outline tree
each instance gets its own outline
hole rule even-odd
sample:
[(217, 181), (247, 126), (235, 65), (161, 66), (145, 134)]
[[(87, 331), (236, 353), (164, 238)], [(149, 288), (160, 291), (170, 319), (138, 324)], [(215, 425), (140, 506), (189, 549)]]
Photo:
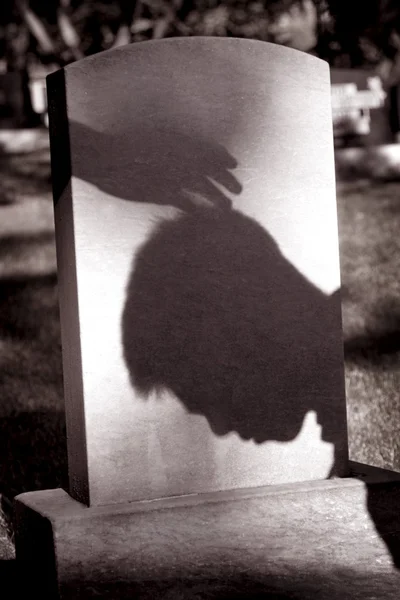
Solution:
[(350, 2), (343, 0), (327, 0), (327, 6), (332, 18), (333, 28), (333, 34), (336, 41), (336, 56), (330, 56), (331, 61), (340, 56), (345, 57), (349, 67), (360, 67), (364, 66), (377, 67), (388, 86), (398, 83), (400, 79), (399, 55), (400, 51), (400, 3), (396, 0), (354, 0)]

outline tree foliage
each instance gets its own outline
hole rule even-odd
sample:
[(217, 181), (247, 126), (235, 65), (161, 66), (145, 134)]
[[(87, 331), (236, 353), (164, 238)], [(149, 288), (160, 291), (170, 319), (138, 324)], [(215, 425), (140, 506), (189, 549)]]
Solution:
[[(380, 67), (387, 80), (400, 80), (400, 3), (396, 0), (276, 0), (50, 0), (3, 0), (0, 4), (0, 44), (10, 69), (19, 69), (24, 62), (32, 60), (63, 65), (87, 55), (127, 43), (172, 36), (211, 35), (249, 38), (274, 41), (274, 28), (279, 30), (277, 38), (288, 44), (309, 44), (308, 36), (300, 35), (302, 26), (311, 26), (314, 11), (316, 16), (314, 52), (334, 65), (353, 67)], [(285, 26), (292, 29), (292, 37), (284, 31)]]

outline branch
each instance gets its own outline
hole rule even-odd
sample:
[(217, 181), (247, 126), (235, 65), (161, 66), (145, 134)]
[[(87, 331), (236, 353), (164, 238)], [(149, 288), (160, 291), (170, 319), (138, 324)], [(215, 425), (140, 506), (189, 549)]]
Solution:
[(55, 54), (56, 52), (55, 44), (48, 33), (44, 25), (33, 11), (32, 11), (24, 0), (17, 0), (17, 6), (22, 18), (30, 32), (37, 41), (42, 51), (46, 54)]

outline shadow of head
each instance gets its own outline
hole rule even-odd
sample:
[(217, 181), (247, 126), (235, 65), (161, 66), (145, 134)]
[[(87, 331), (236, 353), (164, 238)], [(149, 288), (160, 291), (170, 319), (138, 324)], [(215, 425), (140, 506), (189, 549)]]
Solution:
[(327, 441), (335, 441), (342, 426), (332, 400), (337, 390), (338, 365), (332, 354), (328, 332), (337, 318), (337, 303), (323, 294), (300, 274), (286, 259), (271, 236), (257, 223), (239, 212), (201, 208), (162, 224), (153, 236), (139, 251), (128, 288), (122, 323), (124, 353), (134, 387), (144, 394), (166, 387), (180, 400), (189, 412), (204, 415), (214, 433), (219, 436), (235, 430), (243, 439), (251, 439), (260, 443), (267, 440), (290, 441), (298, 435), (307, 411), (316, 410)]
[(74, 149), (72, 171), (74, 176), (91, 183), (107, 194), (126, 200), (140, 202), (174, 206), (187, 211), (197, 206), (208, 205), (221, 208), (230, 208), (231, 202), (226, 193), (237, 194), (241, 192), (242, 186), (231, 172), (237, 165), (236, 161), (222, 145), (195, 131), (171, 125), (166, 122), (153, 126), (140, 123), (132, 123), (120, 130), (105, 133), (75, 122), (70, 123), (70, 138)]

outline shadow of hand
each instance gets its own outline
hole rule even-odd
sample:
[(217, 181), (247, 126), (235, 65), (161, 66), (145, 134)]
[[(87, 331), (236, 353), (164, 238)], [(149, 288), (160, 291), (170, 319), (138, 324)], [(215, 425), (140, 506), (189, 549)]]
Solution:
[(238, 164), (223, 146), (198, 135), (192, 135), (166, 127), (134, 126), (124, 131), (115, 131), (112, 135), (103, 133), (73, 121), (70, 126), (70, 136), (78, 150), (73, 163), (73, 175), (94, 185), (108, 194), (131, 201), (173, 206), (186, 211), (199, 205), (210, 205), (223, 209), (230, 208), (231, 202), (224, 190), (232, 194), (240, 194), (242, 186), (231, 172)]

